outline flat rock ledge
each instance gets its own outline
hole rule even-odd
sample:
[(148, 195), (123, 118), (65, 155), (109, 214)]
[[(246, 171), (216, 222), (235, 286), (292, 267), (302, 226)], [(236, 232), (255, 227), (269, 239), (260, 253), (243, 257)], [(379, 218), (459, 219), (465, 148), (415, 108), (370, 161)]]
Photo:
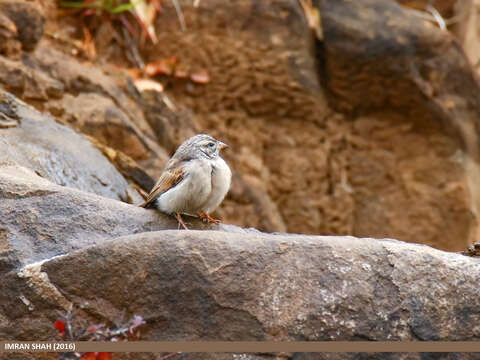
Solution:
[(54, 339), (56, 334), (52, 324), (72, 304), (93, 322), (117, 323), (124, 316), (141, 315), (147, 322), (142, 331), (142, 340), (274, 340), (283, 341), (366, 340), (480, 340), (480, 294), (478, 283), (480, 276), (480, 260), (423, 246), (391, 240), (360, 239), (352, 237), (288, 235), (204, 230), (164, 230), (121, 237), (61, 256), (25, 266), (5, 275), (5, 290), (1, 291), (0, 338), (5, 339)]

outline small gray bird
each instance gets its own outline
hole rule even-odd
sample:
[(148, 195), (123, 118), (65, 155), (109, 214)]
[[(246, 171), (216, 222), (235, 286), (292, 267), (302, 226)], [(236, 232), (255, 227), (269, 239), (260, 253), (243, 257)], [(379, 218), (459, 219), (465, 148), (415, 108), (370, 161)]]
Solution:
[(153, 206), (166, 214), (175, 214), (178, 221), (186, 230), (187, 228), (181, 217), (181, 214), (197, 215), (201, 218), (211, 222), (219, 223), (220, 221), (212, 218), (209, 214), (217, 208), (229, 190), (231, 182), (231, 171), (229, 167), (219, 154), (220, 150), (227, 148), (226, 144), (206, 134), (200, 134), (192, 137), (182, 143), (167, 164), (162, 174), (145, 201), (138, 206), (145, 207)]

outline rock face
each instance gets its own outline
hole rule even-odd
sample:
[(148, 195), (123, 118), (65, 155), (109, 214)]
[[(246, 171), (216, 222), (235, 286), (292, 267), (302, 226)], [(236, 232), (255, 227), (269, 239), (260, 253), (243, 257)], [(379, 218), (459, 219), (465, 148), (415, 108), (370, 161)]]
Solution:
[(23, 103), (10, 94), (0, 91), (0, 113), (3, 119), (3, 124), (9, 124), (0, 130), (0, 164), (15, 164), (30, 169), (38, 175), (59, 185), (71, 187), (91, 192), (105, 197), (127, 201), (132, 198), (138, 201), (139, 197), (115, 168), (89, 141), (68, 127), (58, 124), (49, 116), (42, 114)]
[[(477, 75), (466, 57), (462, 48), (452, 35), (441, 31), (429, 22), (421, 20), (414, 14), (391, 1), (381, 2), (370, 0), (354, 3), (346, 1), (326, 1), (317, 1), (322, 14), (323, 26), (322, 58), (324, 65), (320, 69), (325, 79), (325, 84), (330, 94), (329, 101), (337, 108), (346, 113), (370, 113), (378, 109), (390, 108), (400, 113), (415, 109), (418, 117), (431, 117), (433, 121), (441, 122), (452, 131), (457, 131), (461, 141), (468, 145), (471, 151), (477, 150), (478, 145), (475, 140), (470, 141), (465, 138), (474, 134), (462, 134), (463, 128), (472, 129), (474, 125), (468, 124), (479, 121), (480, 105), (480, 97), (471, 91), (479, 86)], [(383, 13), (385, 18), (379, 18), (378, 13)], [(471, 153), (475, 157), (479, 156), (475, 153)]]
[[(4, 28), (16, 29), (16, 31), (12, 31), (16, 36), (16, 38), (21, 44), (22, 49), (29, 51), (33, 50), (43, 34), (43, 29), (45, 21), (45, 17), (43, 16), (41, 7), (33, 2), (20, 0), (4, 0), (0, 2), (0, 10), (6, 19), (1, 21)], [(9, 24), (13, 22), (14, 28)], [(9, 26), (5, 26), (8, 20)]]
[[(475, 99), (480, 89), (467, 59), (453, 37), (419, 18), (392, 1), (379, 2), (317, 1), (324, 26), (324, 42), (312, 44), (300, 9), (286, 1), (265, 1), (261, 3), (246, 0), (236, 2), (212, 1), (201, 3), (198, 9), (186, 4), (182, 7), (189, 29), (187, 37), (179, 28), (174, 8), (166, 7), (159, 35), (159, 45), (142, 49), (146, 62), (176, 56), (188, 67), (202, 67), (210, 73), (211, 83), (204, 85), (189, 84), (183, 80), (167, 79), (168, 93), (177, 102), (192, 110), (199, 128), (226, 140), (232, 150), (224, 155), (242, 179), (234, 187), (219, 212), (226, 221), (243, 226), (253, 226), (262, 230), (322, 234), (350, 234), (361, 237), (390, 237), (413, 242), (420, 240), (438, 248), (461, 250), (477, 236), (477, 197), (473, 184), (477, 183), (476, 165), (470, 166), (470, 158), (474, 153), (462, 145), (469, 137), (459, 135), (462, 123), (474, 124), (480, 113)], [(255, 202), (245, 197), (243, 189), (255, 187)], [(386, 9), (393, 20), (388, 27), (385, 22)], [(397, 44), (396, 31), (404, 37)], [(466, 84), (463, 90), (455, 86), (462, 83)], [(272, 216), (264, 222), (266, 212)], [(459, 98), (469, 99), (465, 105)]]
[[(373, 0), (359, 2), (316, 0), (322, 15), (323, 40), (317, 42), (320, 73), (327, 91), (329, 102), (333, 107), (353, 117), (353, 135), (367, 141), (358, 146), (351, 163), (350, 172), (356, 203), (360, 205), (356, 213), (362, 221), (356, 223), (356, 234), (363, 235), (381, 232), (382, 224), (376, 224), (377, 230), (371, 229), (371, 215), (390, 227), (393, 237), (404, 239), (400, 223), (410, 223), (414, 228), (423, 227), (439, 243), (445, 241), (438, 238), (430, 224), (437, 223), (441, 229), (440, 219), (449, 222), (455, 218), (456, 225), (445, 230), (446, 237), (466, 238), (473, 242), (478, 236), (477, 220), (473, 218), (480, 204), (478, 185), (480, 163), (478, 123), (480, 118), (479, 78), (455, 38), (392, 1), (380, 2)], [(375, 189), (360, 189), (364, 171), (369, 167), (373, 170), (371, 179)], [(391, 211), (400, 204), (400, 209), (409, 208), (418, 215), (419, 223), (412, 222), (412, 213)], [(441, 211), (430, 212), (432, 201), (436, 202)], [(393, 175), (399, 179), (385, 182), (379, 179)], [(462, 204), (464, 210), (452, 209), (453, 202)], [(382, 121), (386, 121), (392, 132), (383, 129)], [(423, 171), (429, 172), (431, 178), (427, 179)], [(386, 150), (382, 155), (376, 148)], [(455, 172), (454, 178), (448, 175), (451, 171)]]
[[(6, 290), (0, 294), (3, 323), (0, 333), (2, 339), (26, 339), (34, 333), (37, 339), (52, 339), (56, 335), (51, 323), (72, 303), (86, 318), (114, 323), (124, 316), (141, 315), (148, 321), (142, 331), (144, 340), (377, 340), (454, 340), (479, 341), (480, 335), (478, 328), (480, 300), (477, 281), (480, 276), (480, 260), (445, 252), (421, 245), (412, 245), (393, 240), (358, 239), (351, 237), (324, 237), (293, 235), (271, 235), (257, 232), (195, 231), (168, 230), (122, 237), (40, 263), (27, 265), (6, 275)], [(20, 291), (30, 306), (20, 302)]]

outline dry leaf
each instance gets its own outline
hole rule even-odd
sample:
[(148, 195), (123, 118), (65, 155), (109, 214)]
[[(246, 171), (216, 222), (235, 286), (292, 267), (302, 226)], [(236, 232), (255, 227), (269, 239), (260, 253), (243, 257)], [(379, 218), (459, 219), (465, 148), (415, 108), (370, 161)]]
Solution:
[(155, 91), (160, 92), (160, 93), (164, 91), (162, 84), (153, 80), (147, 79), (138, 79), (134, 81), (135, 88), (136, 87), (141, 93), (142, 91), (151, 90)]
[(84, 37), (84, 41), (82, 47), (87, 55), (90, 59), (96, 57), (96, 51), (95, 44), (92, 37), (90, 32), (87, 27), (84, 26), (83, 29)]
[(145, 74), (150, 77), (157, 75), (173, 75), (175, 67), (179, 60), (178, 56), (174, 56), (167, 59), (160, 59), (160, 60), (148, 63), (145, 67)]
[(136, 79), (140, 78), (142, 74), (141, 70), (137, 69), (127, 69), (127, 71), (132, 78)]
[(301, 6), (302, 6), (304, 13), (306, 19), (309, 27), (314, 31), (316, 36), (319, 40), (323, 40), (323, 33), (321, 21), (320, 13), (318, 9), (314, 7), (311, 0), (299, 0)]
[(134, 8), (133, 8), (141, 26), (143, 27), (146, 33), (147, 33), (153, 44), (156, 44), (158, 40), (156, 36), (156, 33), (154, 25), (154, 21), (156, 17), (157, 13), (157, 7), (154, 2), (150, 2), (134, 0), (130, 0), (131, 3), (134, 4)]

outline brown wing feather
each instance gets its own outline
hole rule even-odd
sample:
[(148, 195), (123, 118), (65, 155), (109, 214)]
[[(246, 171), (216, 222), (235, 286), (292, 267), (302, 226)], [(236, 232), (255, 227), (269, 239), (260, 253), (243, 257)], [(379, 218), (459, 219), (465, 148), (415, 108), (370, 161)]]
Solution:
[(157, 199), (160, 195), (176, 185), (182, 181), (184, 177), (183, 170), (183, 166), (177, 167), (172, 166), (169, 170), (168, 167), (163, 173), (151, 191), (147, 198), (143, 203), (138, 206), (143, 207), (147, 207), (151, 203)]

